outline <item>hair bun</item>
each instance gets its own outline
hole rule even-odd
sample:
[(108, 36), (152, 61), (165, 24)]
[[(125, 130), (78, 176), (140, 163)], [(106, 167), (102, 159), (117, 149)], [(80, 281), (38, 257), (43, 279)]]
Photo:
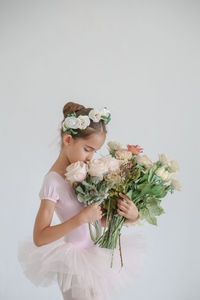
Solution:
[(67, 115), (80, 110), (85, 108), (85, 106), (79, 104), (74, 102), (69, 102), (65, 104), (63, 108), (63, 111), (64, 119)]

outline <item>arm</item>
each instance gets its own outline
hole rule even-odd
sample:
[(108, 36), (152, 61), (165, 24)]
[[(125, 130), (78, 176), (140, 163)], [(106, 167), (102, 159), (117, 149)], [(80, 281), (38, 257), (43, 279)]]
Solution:
[(54, 213), (55, 203), (50, 200), (46, 199), (42, 199), (40, 207), (35, 220), (33, 235), (33, 239), (36, 246), (41, 246), (52, 242), (62, 237), (76, 228), (82, 225), (84, 222), (81, 217), (79, 213), (68, 220), (60, 224), (52, 226), (50, 226), (52, 220), (53, 214)]

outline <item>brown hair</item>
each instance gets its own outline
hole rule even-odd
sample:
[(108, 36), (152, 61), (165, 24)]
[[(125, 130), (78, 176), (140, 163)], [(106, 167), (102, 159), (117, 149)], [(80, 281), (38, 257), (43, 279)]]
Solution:
[[(90, 119), (90, 124), (86, 129), (82, 130), (78, 128), (78, 129), (75, 130), (79, 133), (72, 135), (73, 139), (83, 138), (87, 139), (88, 137), (94, 133), (100, 132), (102, 131), (105, 133), (107, 133), (106, 124), (105, 126), (105, 122), (102, 118), (99, 122), (92, 122), (94, 121)], [(64, 118), (63, 118), (62, 122), (64, 121), (68, 114), (71, 114), (75, 112), (77, 117), (80, 115), (88, 115), (89, 113), (93, 108), (87, 108), (84, 106), (80, 104), (73, 102), (68, 102), (64, 105), (63, 110), (63, 114)], [(61, 129), (61, 149), (63, 145), (62, 139), (64, 135), (69, 134), (71, 134), (66, 130), (64, 133), (62, 130), (62, 126)]]

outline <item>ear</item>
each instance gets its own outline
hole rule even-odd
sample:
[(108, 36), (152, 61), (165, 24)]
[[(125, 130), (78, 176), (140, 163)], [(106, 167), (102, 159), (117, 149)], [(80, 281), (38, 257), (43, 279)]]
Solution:
[(71, 142), (72, 144), (73, 138), (70, 134), (65, 134), (65, 136), (63, 138), (63, 142), (65, 145), (69, 145)]

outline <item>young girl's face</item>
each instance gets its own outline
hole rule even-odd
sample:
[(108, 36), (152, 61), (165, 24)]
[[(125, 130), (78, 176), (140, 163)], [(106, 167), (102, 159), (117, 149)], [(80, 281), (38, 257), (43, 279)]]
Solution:
[(101, 148), (104, 143), (106, 138), (106, 134), (104, 132), (100, 132), (95, 134), (95, 133), (91, 135), (86, 139), (81, 138), (77, 139), (78, 140), (73, 139), (71, 135), (68, 135), (64, 137), (63, 141), (66, 146), (66, 148), (65, 146), (67, 156), (70, 163), (70, 164), (77, 161), (82, 161), (86, 162), (92, 159), (93, 156), (95, 152)]

